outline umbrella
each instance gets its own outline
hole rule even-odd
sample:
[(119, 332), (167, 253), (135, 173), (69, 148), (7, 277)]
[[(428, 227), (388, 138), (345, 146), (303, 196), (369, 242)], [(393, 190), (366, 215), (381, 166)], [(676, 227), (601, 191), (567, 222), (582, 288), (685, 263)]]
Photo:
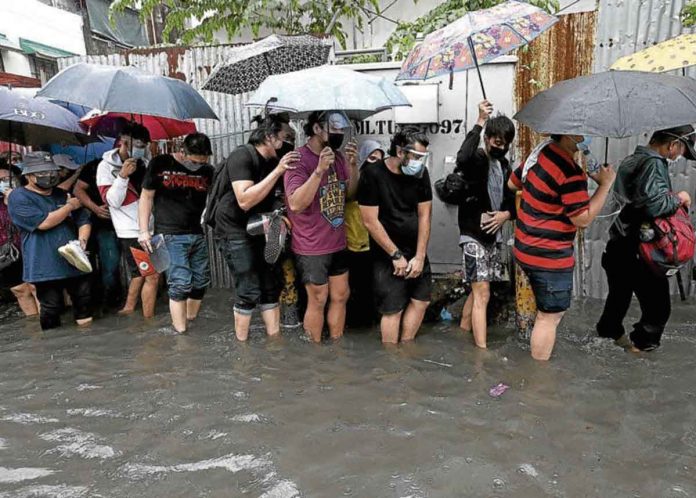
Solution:
[(140, 115), (136, 118), (135, 114), (109, 112), (104, 113), (97, 110), (93, 110), (85, 115), (80, 122), (89, 129), (90, 133), (95, 133), (102, 136), (117, 137), (124, 125), (131, 121), (135, 121), (147, 128), (150, 134), (151, 140), (166, 140), (196, 132), (196, 126), (192, 121), (172, 119), (156, 116)]
[(696, 120), (696, 80), (679, 76), (632, 71), (610, 71), (563, 81), (536, 95), (513, 117), (540, 133), (584, 135), (618, 138), (634, 136), (647, 131), (689, 124)]
[(680, 69), (684, 70), (688, 67), (696, 64), (696, 34), (683, 34), (627, 56), (618, 59), (610, 68), (614, 70), (630, 70), (652, 72), (662, 72)]
[(183, 120), (196, 118), (211, 119), (218, 119), (214, 112), (198, 92), (184, 81), (157, 75), (148, 74), (135, 67), (120, 67), (80, 63), (63, 69), (47, 83), (36, 95), (109, 112), (115, 112), (165, 117)]
[(305, 117), (312, 112), (334, 110), (343, 111), (352, 119), (361, 120), (381, 111), (394, 107), (411, 105), (401, 91), (392, 83), (381, 77), (373, 76), (336, 66), (321, 66), (300, 71), (268, 77), (245, 105), (255, 107), (268, 107), (275, 111), (287, 111), (297, 118)]
[(0, 140), (6, 141), (22, 145), (45, 145), (53, 143), (58, 143), (82, 145), (99, 139), (89, 137), (79, 123), (79, 119), (70, 111), (45, 99), (28, 97), (9, 89), (0, 87)]
[(530, 4), (514, 1), (508, 1), (494, 7), (477, 11), (467, 12), (464, 16), (443, 28), (427, 35), (423, 41), (410, 52), (403, 64), (397, 80), (424, 80), (450, 73), (450, 90), (452, 87), (453, 73), (476, 67), (484, 98), (486, 98), (485, 89), (478, 64), (492, 60), (530, 42), (558, 21), (557, 18)]
[(223, 62), (217, 65), (203, 85), (201, 89), (231, 94), (238, 94), (255, 90), (269, 75), (286, 73), (327, 64), (332, 45), (330, 39), (321, 39), (310, 35), (290, 36), (272, 35), (254, 43), (232, 48), (230, 56)]

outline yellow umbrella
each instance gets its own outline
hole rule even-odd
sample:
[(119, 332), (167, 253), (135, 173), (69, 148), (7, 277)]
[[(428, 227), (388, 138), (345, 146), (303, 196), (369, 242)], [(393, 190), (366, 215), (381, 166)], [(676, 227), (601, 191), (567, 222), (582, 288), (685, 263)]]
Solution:
[(685, 68), (696, 64), (696, 34), (683, 34), (619, 59), (610, 68), (614, 70), (630, 70), (650, 72), (662, 72)]

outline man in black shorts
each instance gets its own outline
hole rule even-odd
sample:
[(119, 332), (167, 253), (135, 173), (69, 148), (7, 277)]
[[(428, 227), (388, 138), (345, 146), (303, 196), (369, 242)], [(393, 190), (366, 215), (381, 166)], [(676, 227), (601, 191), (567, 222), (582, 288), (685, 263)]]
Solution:
[(432, 203), (432, 192), (429, 175), (426, 167), (428, 140), (424, 134), (416, 131), (400, 131), (392, 139), (388, 158), (365, 166), (362, 172), (358, 189), (358, 200), (363, 220), (370, 234), (370, 246), (374, 261), (373, 277), (378, 310), (382, 316), (381, 323), (382, 342), (394, 344), (415, 339), (430, 300), (431, 286), (431, 272), (426, 252), (430, 234)]
[[(119, 134), (119, 147), (106, 152), (97, 168), (96, 182), (104, 204), (108, 209), (109, 215), (120, 244), (121, 253), (124, 254), (130, 279), (125, 303), (119, 314), (133, 314), (140, 296), (142, 302), (143, 318), (154, 317), (159, 278), (158, 274), (142, 276), (132, 255), (131, 248), (142, 250), (138, 241), (139, 234), (138, 213), (143, 180), (148, 162), (147, 155), (150, 139), (149, 131), (143, 126), (136, 123), (129, 123)], [(148, 219), (150, 226), (153, 220)]]

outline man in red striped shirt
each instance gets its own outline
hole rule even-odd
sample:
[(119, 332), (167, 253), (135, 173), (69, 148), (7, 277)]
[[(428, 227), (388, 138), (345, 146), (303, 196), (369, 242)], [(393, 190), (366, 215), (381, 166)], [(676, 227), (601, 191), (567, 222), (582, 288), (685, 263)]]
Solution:
[(554, 347), (557, 327), (565, 311), (570, 307), (573, 283), (574, 253), (574, 241), (577, 228), (587, 228), (602, 209), (616, 176), (612, 166), (601, 167), (592, 177), (599, 185), (591, 199), (587, 193), (587, 175), (574, 160), (574, 154), (584, 146), (588, 146), (591, 138), (574, 135), (552, 135), (551, 139), (537, 146), (524, 164), (511, 175), (508, 185), (512, 190), (522, 190), (522, 195), (516, 228), (514, 254), (517, 261), (529, 278), (535, 297), (538, 311), (531, 337), (531, 351), (533, 359), (548, 360)]

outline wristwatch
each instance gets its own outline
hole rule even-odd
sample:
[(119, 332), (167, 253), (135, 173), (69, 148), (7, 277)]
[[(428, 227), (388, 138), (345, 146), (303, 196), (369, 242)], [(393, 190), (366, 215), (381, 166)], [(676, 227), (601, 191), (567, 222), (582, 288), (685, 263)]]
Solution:
[(403, 257), (403, 253), (397, 248), (391, 255), (391, 259), (395, 261), (400, 259)]

